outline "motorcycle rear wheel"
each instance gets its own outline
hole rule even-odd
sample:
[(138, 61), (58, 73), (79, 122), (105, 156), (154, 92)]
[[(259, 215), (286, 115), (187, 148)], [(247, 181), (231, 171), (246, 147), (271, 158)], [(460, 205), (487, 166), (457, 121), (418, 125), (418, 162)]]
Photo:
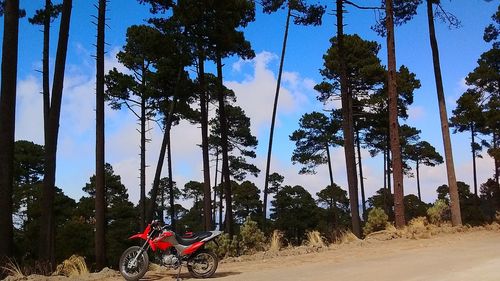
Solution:
[(188, 270), (193, 277), (198, 278), (208, 278), (212, 276), (215, 272), (217, 268), (218, 264), (218, 258), (213, 252), (205, 250), (201, 250), (193, 255), (188, 262)]
[(121, 274), (126, 280), (131, 281), (136, 281), (143, 277), (147, 271), (149, 266), (149, 258), (147, 252), (143, 251), (141, 255), (137, 259), (136, 264), (131, 264), (131, 263), (141, 249), (141, 247), (137, 246), (132, 246), (123, 252), (120, 258), (119, 266), (119, 270)]

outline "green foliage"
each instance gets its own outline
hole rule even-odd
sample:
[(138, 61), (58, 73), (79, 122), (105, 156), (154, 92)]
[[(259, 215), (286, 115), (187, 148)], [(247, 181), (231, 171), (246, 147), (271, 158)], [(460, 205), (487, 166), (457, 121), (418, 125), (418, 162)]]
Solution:
[(383, 210), (388, 215), (388, 219), (391, 221), (395, 220), (394, 219), (394, 213), (393, 209), (394, 203), (394, 197), (392, 193), (386, 188), (380, 188), (376, 193), (376, 194), (371, 197), (367, 200), (369, 205), (374, 208), (379, 208)]
[(488, 179), (487, 182), (483, 183), (480, 188), (480, 194), (482, 205), (483, 212), (487, 220), (491, 222), (495, 220), (496, 212), (500, 211), (500, 186), (492, 179)]
[(283, 181), (284, 181), (284, 176), (281, 175), (275, 172), (271, 174), (270, 174), (268, 178), (269, 186), (268, 193), (271, 194), (275, 194), (281, 189)]
[(442, 223), (444, 221), (449, 219), (449, 207), (448, 203), (444, 200), (442, 199), (438, 199), (427, 211), (427, 216), (430, 223), (438, 225)]
[(238, 185), (235, 181), (231, 186), (232, 187), (233, 205), (233, 209), (235, 217), (235, 221), (238, 223), (242, 223), (250, 217), (253, 223), (255, 221), (260, 221), (262, 212), (262, 203), (259, 196), (260, 192), (257, 186), (253, 183), (249, 181), (245, 181)]
[(368, 218), (363, 230), (364, 235), (367, 235), (373, 232), (383, 230), (387, 227), (389, 217), (388, 216), (384, 211), (383, 209), (375, 207), (376, 208), (371, 209), (368, 214)]
[(290, 242), (297, 245), (300, 244), (305, 237), (307, 230), (311, 230), (315, 229), (318, 223), (318, 208), (310, 193), (306, 191), (303, 187), (297, 185), (293, 187), (289, 186), (285, 186), (276, 194), (275, 199), (271, 203), (272, 206), (271, 211), (271, 219), (275, 220), (274, 222), (277, 229), (283, 231), (285, 237)]
[[(169, 221), (172, 221), (170, 217), (170, 199), (169, 201), (171, 189), (169, 185), (169, 177), (165, 177), (160, 179), (158, 189), (158, 194), (156, 198), (156, 202), (157, 210), (158, 211), (165, 216), (169, 216)], [(181, 195), (181, 192), (177, 185), (175, 181), (173, 181), (173, 188), (172, 186), (174, 201), (180, 199)], [(148, 194), (151, 199), (152, 188)], [(165, 217), (160, 217), (161, 220), (165, 219)], [(176, 210), (177, 213), (177, 209)]]
[(299, 121), (299, 129), (294, 131), (290, 136), (290, 140), (295, 142), (296, 147), (293, 152), (292, 157), (292, 163), (294, 164), (299, 163), (305, 166), (298, 172), (301, 174), (315, 174), (315, 168), (319, 165), (328, 163), (327, 150), (331, 146), (337, 146), (342, 145), (342, 139), (339, 135), (341, 127), (341, 119), (339, 114), (334, 114), (330, 117), (318, 112), (311, 112), (303, 115)]
[[(364, 40), (357, 35), (345, 35), (343, 43), (345, 50), (349, 50), (345, 54), (346, 71), (350, 77), (348, 86), (351, 90), (354, 97), (360, 96), (366, 94), (376, 86), (383, 83), (384, 75), (384, 70), (377, 55), (380, 49), (380, 45), (374, 41), (368, 41)], [(339, 93), (340, 89), (340, 77), (341, 67), (339, 61), (339, 54), (337, 37), (330, 38), (331, 46), (323, 57), (324, 61), (324, 68), (319, 71), (326, 80), (314, 87), (320, 94), (318, 98), (321, 102), (326, 102)]]
[(203, 201), (197, 201), (199, 202), (194, 202), (193, 206), (177, 221), (176, 230), (177, 232), (188, 231), (195, 232), (204, 230), (203, 219)]
[(412, 194), (411, 194), (404, 196), (405, 216), (405, 221), (409, 222), (410, 221), (414, 218), (426, 216), (427, 210), (429, 206), (425, 203), (421, 201), (418, 197)]
[[(470, 192), (470, 187), (463, 182), (457, 181), (461, 214), (463, 223), (471, 225), (479, 225), (484, 223), (486, 219), (480, 206), (481, 204), (480, 199), (475, 195)], [(442, 185), (437, 188), (438, 199), (444, 200), (448, 205), (449, 202), (449, 189), (447, 185)]]
[(256, 251), (264, 250), (264, 246), (266, 238), (263, 232), (259, 228), (257, 222), (253, 221), (250, 217), (247, 217), (246, 221), (240, 229), (241, 241), (242, 252), (245, 254), (253, 253)]
[[(258, 143), (256, 137), (252, 134), (250, 129), (251, 125), (250, 118), (246, 116), (246, 115), (242, 108), (238, 106), (226, 105), (226, 110), (228, 130), (228, 141), (229, 165), (231, 175), (237, 180), (241, 181), (249, 174), (256, 176), (261, 172), (255, 165), (247, 162), (247, 158), (256, 158), (255, 150)], [(219, 118), (215, 118), (210, 121), (211, 129), (209, 139), (209, 144), (216, 154), (218, 154), (222, 151), (221, 142), (221, 130)], [(225, 89), (232, 95), (234, 95), (233, 91)], [(236, 150), (236, 152), (241, 155), (234, 155)], [(217, 117), (218, 115), (218, 108), (217, 110)]]
[(457, 107), (453, 111), (453, 115), (450, 119), (450, 126), (454, 128), (454, 133), (468, 131), (472, 130), (477, 131), (484, 127), (484, 118), (482, 104), (482, 98), (481, 94), (473, 89), (468, 89), (457, 101)]
[(485, 29), (483, 37), (484, 41), (489, 42), (493, 42), (493, 46), (498, 49), (500, 48), (500, 41), (498, 40), (500, 36), (500, 5), (499, 5), (495, 14), (492, 15), (492, 17), (493, 23), (489, 24)]
[(178, 221), (176, 228), (177, 231), (183, 230), (190, 231), (203, 231), (203, 216), (204, 212), (203, 195), (203, 184), (199, 182), (195, 181), (188, 181), (184, 186), (182, 190), (183, 195), (184, 199), (189, 199), (193, 200), (193, 204), (192, 208), (188, 210), (186, 214)]
[[(133, 205), (128, 199), (128, 195), (127, 190), (121, 182), (121, 177), (115, 174), (111, 165), (106, 162), (105, 166), (106, 214), (106, 236), (105, 238), (107, 247), (106, 256), (108, 264), (115, 266), (117, 263), (122, 251), (129, 246), (131, 242), (126, 239), (133, 233), (137, 231), (137, 213)], [(89, 224), (89, 226), (77, 226), (80, 227), (89, 227), (94, 230), (94, 218), (95, 182), (95, 174), (83, 189), (90, 196), (81, 198), (75, 211), (78, 218), (77, 222)], [(93, 235), (91, 237), (91, 245), (94, 241)], [(89, 260), (92, 260), (93, 252)]]
[(55, 20), (59, 15), (62, 11), (62, 4), (57, 4), (55, 5), (49, 1), (50, 5), (49, 7), (44, 7), (44, 9), (40, 9), (36, 10), (34, 15), (30, 18), (28, 18), (29, 23), (33, 24), (34, 25), (44, 25), (44, 20), (45, 22), (46, 17), (50, 17), (51, 22)]
[[(388, 99), (387, 84), (387, 79), (383, 79), (383, 86), (376, 89), (374, 93), (370, 95), (368, 100), (364, 102), (371, 110), (365, 113), (368, 128), (364, 140), (372, 157), (381, 152), (388, 151), (389, 147)], [(420, 82), (416, 77), (416, 75), (403, 65), (397, 73), (398, 113), (399, 118), (404, 119), (408, 119), (408, 108), (413, 102), (413, 94), (416, 89), (420, 88)], [(400, 128), (400, 135), (416, 136), (415, 129), (403, 124)]]
[(320, 207), (320, 214), (321, 218), (318, 229), (327, 236), (329, 239), (334, 237), (329, 237), (336, 230), (349, 228), (351, 220), (350, 214), (349, 201), (346, 191), (339, 186), (335, 184), (332, 186), (328, 186), (316, 194), (318, 198), (317, 202)]
[(424, 165), (433, 167), (439, 164), (443, 164), (443, 158), (435, 149), (431, 144), (426, 141), (420, 141), (414, 144), (410, 144), (404, 147), (404, 156), (413, 161), (419, 164), (423, 164)]
[(240, 247), (240, 241), (236, 235), (234, 235), (232, 239), (230, 239), (229, 234), (225, 233), (222, 235), (218, 237), (220, 238), (217, 238), (217, 244), (215, 243), (211, 243), (207, 244), (207, 248), (213, 251), (219, 258), (230, 257), (235, 257), (239, 255)]
[(264, 12), (269, 14), (275, 12), (279, 9), (288, 6), (293, 12), (293, 18), (295, 24), (306, 25), (321, 25), (322, 17), (325, 12), (326, 7), (318, 4), (306, 4), (305, 1), (289, 0), (262, 0), (261, 3)]

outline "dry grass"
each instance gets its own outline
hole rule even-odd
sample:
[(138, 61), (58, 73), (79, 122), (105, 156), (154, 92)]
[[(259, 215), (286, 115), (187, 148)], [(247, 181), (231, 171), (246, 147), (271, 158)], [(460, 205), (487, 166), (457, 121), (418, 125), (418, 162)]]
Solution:
[(432, 234), (430, 230), (432, 230), (427, 226), (429, 225), (426, 217), (418, 217), (411, 220), (408, 225), (405, 229), (407, 238), (416, 239), (427, 239), (431, 238)]
[(500, 230), (500, 224), (496, 223), (498, 222), (492, 222), (494, 223), (485, 226), (485, 229), (490, 230), (496, 231)]
[(282, 237), (283, 239), (283, 234), (279, 231), (278, 230), (274, 230), (272, 235), (270, 241), (269, 251), (273, 252), (277, 252), (278, 251), (282, 248), (283, 244)]
[(88, 269), (85, 262), (84, 258), (76, 255), (72, 255), (71, 257), (65, 260), (59, 265), (57, 267), (55, 273), (54, 271), (54, 275), (63, 275), (69, 277), (84, 275), (89, 273)]
[(307, 240), (305, 244), (310, 247), (312, 247), (321, 248), (326, 246), (324, 241), (319, 231), (311, 231), (307, 233)]
[(25, 277), (25, 275), (22, 270), (20, 266), (14, 260), (8, 259), (8, 260), (5, 265), (1, 267), (1, 271), (2, 271), (9, 276), (11, 276), (15, 278), (15, 279), (19, 279)]
[(335, 239), (334, 244), (349, 244), (355, 242), (361, 241), (360, 239), (349, 230), (343, 230), (340, 235)]

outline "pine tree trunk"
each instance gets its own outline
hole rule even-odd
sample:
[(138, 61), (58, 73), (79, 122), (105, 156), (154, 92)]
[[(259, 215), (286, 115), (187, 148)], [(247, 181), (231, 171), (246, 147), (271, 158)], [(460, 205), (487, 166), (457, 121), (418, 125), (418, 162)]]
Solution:
[(421, 194), (420, 184), (419, 169), (419, 162), (417, 159), (416, 164), (416, 169), (417, 185), (418, 197), (420, 201), (422, 201)]
[(7, 0), (5, 3), (3, 44), (2, 51), (0, 109), (0, 205), (0, 259), (7, 257), (12, 257), (13, 251), (13, 222), (12, 218), (13, 206), (12, 200), (13, 186), (13, 168), (14, 152), (15, 130), (15, 119), (16, 97), (18, 49), (19, 15), (19, 0)]
[[(214, 184), (213, 191), (214, 195), (213, 200), (213, 208), (212, 221), (214, 222), (214, 226), (216, 225), (217, 209), (217, 203), (216, 205), (217, 199), (217, 188), (218, 174), (219, 154), (218, 147), (216, 147), (216, 154), (215, 167)], [(219, 220), (219, 224), (221, 223)]]
[(140, 133), (140, 207), (140, 230), (144, 229), (146, 225), (146, 194), (145, 190), (146, 180), (146, 108), (145, 85), (145, 80), (146, 72), (144, 67), (142, 73), (142, 88), (143, 90), (141, 100)]
[(96, 175), (95, 198), (95, 243), (96, 269), (100, 270), (106, 266), (106, 245), (105, 241), (106, 221), (105, 215), (106, 211), (106, 203), (105, 196), (106, 192), (105, 185), (105, 172), (104, 168), (105, 160), (105, 132), (104, 81), (104, 59), (105, 37), (105, 26), (106, 4), (106, 0), (99, 0), (97, 32), (96, 71)]
[(478, 196), (477, 179), (476, 161), (476, 157), (475, 138), (475, 134), (474, 125), (471, 123), (470, 127), (471, 131), (471, 147), (473, 166), (473, 177), (474, 189), (474, 193), (477, 197)]
[(389, 132), (387, 135), (386, 141), (387, 139), (386, 153), (387, 157), (386, 158), (386, 167), (387, 187), (390, 193), (391, 192), (392, 192), (391, 172), (391, 160), (390, 145), (390, 141)]
[(203, 55), (199, 55), (199, 69), (198, 78), (200, 85), (200, 104), (201, 120), (202, 142), (203, 169), (204, 179), (203, 189), (204, 191), (204, 230), (211, 230), (210, 211), (211, 207), (210, 188), (210, 166), (209, 159), (208, 136), (208, 117), (207, 100), (207, 96), (205, 84), (204, 61), (205, 59)]
[(383, 171), (384, 184), (383, 186), (384, 188), (388, 188), (387, 183), (387, 171), (386, 173), (387, 167), (386, 154), (386, 150), (384, 150), (383, 153), (383, 160), (384, 164)]
[(224, 228), (223, 227), (223, 196), (224, 192), (223, 189), (224, 185), (223, 182), (224, 180), (221, 175), (221, 181), (220, 185), (221, 187), (219, 191), (219, 229), (221, 232)]
[(328, 142), (325, 146), (325, 149), (327, 154), (327, 158), (329, 174), (330, 186), (333, 187), (334, 185), (333, 175), (333, 171), (331, 161), (331, 157), (329, 149)]
[(404, 195), (403, 186), (403, 180), (402, 163), (400, 142), (399, 135), (398, 112), (398, 97), (396, 81), (396, 62), (394, 25), (393, 18), (393, 0), (386, 0), (386, 22), (388, 54), (388, 86), (389, 108), (389, 129), (393, 176), (395, 224), (397, 228), (401, 228), (405, 226), (404, 207), (403, 199)]
[[(327, 159), (329, 172), (330, 184), (330, 185), (333, 190), (334, 184), (333, 175), (333, 171), (331, 162), (331, 158), (328, 142), (325, 146), (325, 147), (327, 154)], [(332, 220), (334, 227), (336, 224), (336, 217), (337, 217), (335, 208), (333, 208), (332, 211)], [(335, 199), (331, 200), (333, 201), (332, 204), (336, 204), (336, 200)]]
[(219, 119), (221, 131), (222, 166), (222, 171), (223, 185), (225, 196), (226, 203), (225, 222), (225, 232), (229, 234), (229, 238), (233, 236), (233, 230), (232, 226), (233, 222), (232, 201), (230, 175), (229, 167), (228, 150), (228, 125), (225, 107), (225, 100), (223, 90), (222, 62), (221, 54), (217, 50), (217, 63), (218, 93), (219, 115)]
[(63, 3), (55, 65), (54, 74), (51, 104), (46, 135), (47, 137), (45, 147), (45, 173), (43, 181), (42, 198), (41, 202), (40, 241), (39, 258), (42, 263), (49, 263), (50, 267), (55, 267), (55, 225), (53, 207), (54, 209), (55, 185), (56, 163), (57, 146), (62, 97), (64, 84), (64, 79), (69, 32), (72, 6), (72, 0), (64, 0)]
[[(174, 202), (175, 197), (174, 190), (173, 174), (172, 170), (171, 137), (171, 133), (170, 128), (169, 128), (167, 136), (167, 160), (169, 183), (169, 199), (170, 209), (171, 227), (174, 232), (175, 232), (176, 228), (175, 205), (175, 200)], [(163, 220), (163, 216), (161, 219)], [(173, 114), (173, 112), (170, 113)]]
[[(494, 172), (495, 180), (498, 186), (499, 184), (500, 166), (500, 156), (499, 158), (496, 154), (494, 157), (495, 174)], [(494, 151), (497, 151), (499, 149), (498, 144), (499, 138), (497, 133), (495, 132), (493, 132), (493, 147)], [(495, 129), (496, 131), (496, 128)]]
[(274, 101), (270, 131), (269, 143), (268, 148), (265, 179), (263, 197), (263, 229), (266, 229), (266, 224), (268, 193), (269, 179), (272, 150), (274, 131), (279, 95), (281, 85), (281, 81), (284, 63), (289, 27), (290, 20), (291, 14), (291, 10), (289, 6), (288, 7), (284, 37), (282, 47), (279, 70), (278, 75)]
[(51, 11), (53, 7), (52, 6), (51, 0), (45, 0), (45, 8), (46, 14), (44, 18), (43, 40), (42, 69), (43, 67), (42, 73), (43, 87), (42, 91), (43, 95), (43, 104), (44, 124), (44, 140), (47, 140), (47, 135), (48, 131), (46, 128), (48, 128), (48, 120), (50, 108), (50, 63), (49, 59), (50, 45), (50, 35), (51, 19), (49, 11)]
[(356, 143), (358, 158), (358, 162), (360, 181), (361, 194), (362, 200), (362, 204), (363, 216), (367, 215), (366, 214), (366, 202), (364, 185), (364, 181), (362, 163), (361, 149), (359, 131), (360, 130), (356, 129)]
[(353, 116), (353, 111), (352, 107), (353, 103), (352, 97), (348, 90), (348, 79), (344, 52), (345, 52), (343, 44), (343, 0), (336, 0), (337, 20), (337, 35), (339, 55), (342, 109), (343, 121), (342, 121), (344, 137), (344, 148), (346, 164), (348, 184), (349, 188), (349, 197), (352, 221), (352, 228), (353, 232), (357, 237), (361, 237), (361, 229), (358, 205), (358, 195), (357, 176), (354, 143)]
[(447, 171), (448, 181), (448, 185), (450, 189), (450, 200), (452, 219), (452, 226), (458, 226), (462, 224), (459, 198), (452, 152), (451, 140), (449, 130), (445, 99), (440, 67), (438, 46), (435, 33), (432, 0), (427, 0), (427, 11), (429, 30), (430, 42), (432, 51), (435, 79), (437, 91), (439, 109), (445, 154), (445, 160)]
[[(175, 108), (177, 101), (177, 97), (179, 93), (179, 86), (181, 78), (182, 72), (184, 68), (182, 65), (178, 70), (176, 84), (173, 95), (172, 100), (170, 104), (169, 111), (165, 119), (165, 125), (164, 132), (160, 149), (159, 157), (157, 163), (156, 169), (151, 192), (151, 203), (147, 211), (146, 218), (148, 222), (152, 220), (156, 209), (156, 202), (159, 186), (162, 171), (165, 157), (166, 150), (170, 145), (170, 132), (172, 124), (173, 116)], [(170, 156), (168, 156), (169, 162), (171, 164)], [(171, 179), (171, 176), (168, 177)], [(173, 206), (170, 207), (173, 209)], [(172, 225), (173, 228), (173, 222)]]

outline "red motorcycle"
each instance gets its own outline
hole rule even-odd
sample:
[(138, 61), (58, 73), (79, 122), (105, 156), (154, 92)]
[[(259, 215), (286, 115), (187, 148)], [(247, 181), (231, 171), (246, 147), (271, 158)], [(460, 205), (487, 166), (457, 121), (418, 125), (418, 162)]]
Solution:
[(218, 264), (218, 256), (203, 246), (223, 233), (220, 231), (212, 231), (196, 233), (181, 237), (172, 231), (167, 229), (167, 225), (162, 227), (158, 221), (153, 221), (143, 232), (132, 236), (128, 239), (141, 239), (146, 241), (141, 247), (137, 246), (133, 246), (125, 250), (120, 258), (119, 266), (119, 270), (121, 274), (126, 280), (135, 281), (144, 276), (148, 269), (149, 265), (149, 257), (147, 252), (150, 247), (153, 252), (160, 252), (159, 264), (170, 269), (179, 269), (177, 276), (178, 279), (182, 265), (186, 265), (191, 275), (196, 278), (207, 278), (212, 276), (216, 271)]

